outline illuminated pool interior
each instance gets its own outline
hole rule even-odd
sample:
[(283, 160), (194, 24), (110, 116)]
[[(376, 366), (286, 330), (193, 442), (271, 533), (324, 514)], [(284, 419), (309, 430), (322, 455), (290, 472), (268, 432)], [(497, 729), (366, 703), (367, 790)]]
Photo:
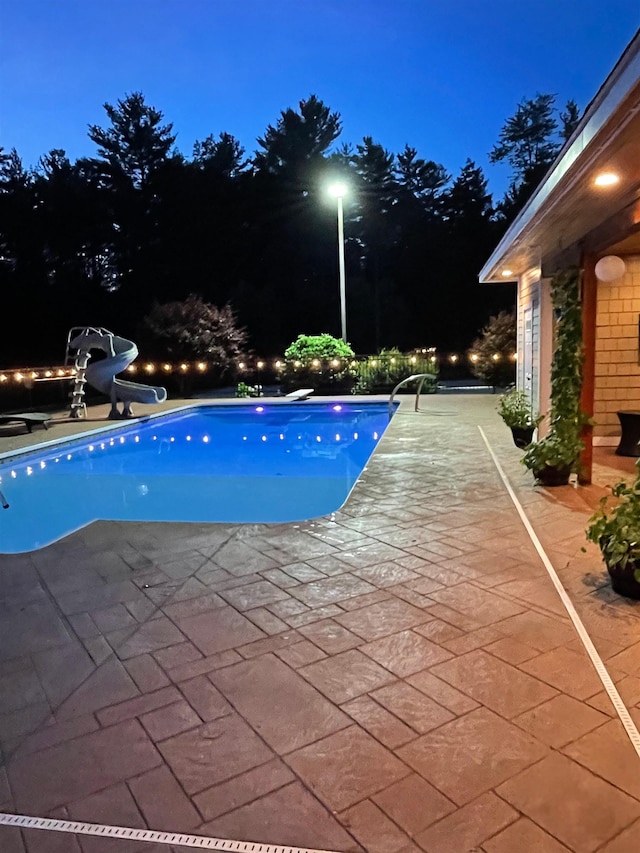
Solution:
[(17, 456), (0, 462), (0, 489), (10, 507), (0, 511), (0, 553), (19, 553), (41, 548), (96, 520), (255, 523), (276, 523), (306, 520), (332, 514), (344, 503), (388, 424), (388, 405), (377, 403), (298, 403), (227, 406), (200, 406), (152, 418)]

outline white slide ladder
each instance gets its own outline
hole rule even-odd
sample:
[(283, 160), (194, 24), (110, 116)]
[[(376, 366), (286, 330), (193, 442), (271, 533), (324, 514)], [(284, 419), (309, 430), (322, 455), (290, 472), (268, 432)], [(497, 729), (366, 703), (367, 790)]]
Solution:
[[(86, 417), (87, 413), (84, 399), (86, 379), (86, 369), (91, 356), (90, 350), (77, 349), (71, 347), (71, 341), (83, 334), (90, 334), (95, 333), (103, 335), (112, 335), (110, 331), (102, 327), (90, 327), (82, 326), (71, 328), (68, 334), (65, 356), (65, 364), (69, 364), (73, 360), (75, 369), (74, 384), (70, 394), (71, 399), (70, 408), (70, 418), (75, 419)], [(74, 355), (71, 349), (75, 349)]]

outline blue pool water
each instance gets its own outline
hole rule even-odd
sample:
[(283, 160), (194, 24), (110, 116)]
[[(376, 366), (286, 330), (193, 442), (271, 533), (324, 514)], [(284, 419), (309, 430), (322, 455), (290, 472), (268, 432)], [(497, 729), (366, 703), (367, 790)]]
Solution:
[(0, 488), (10, 507), (0, 511), (0, 553), (19, 553), (43, 547), (98, 519), (106, 520), (265, 523), (299, 521), (330, 514), (343, 504), (390, 420), (386, 404), (299, 403), (240, 406), (201, 406), (78, 439), (0, 462)]

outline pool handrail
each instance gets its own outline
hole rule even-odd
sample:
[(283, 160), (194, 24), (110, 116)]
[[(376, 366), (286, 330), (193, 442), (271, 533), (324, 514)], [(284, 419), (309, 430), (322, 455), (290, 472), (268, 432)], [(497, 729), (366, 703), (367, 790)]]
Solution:
[(389, 401), (389, 419), (391, 419), (393, 413), (392, 410), (393, 402), (395, 395), (401, 386), (412, 381), (419, 379), (420, 381), (416, 392), (415, 405), (414, 409), (417, 413), (419, 410), (419, 399), (422, 388), (426, 378), (428, 377), (435, 380), (435, 375), (431, 373), (423, 373), (419, 374), (414, 374), (400, 381), (395, 387), (391, 393)]

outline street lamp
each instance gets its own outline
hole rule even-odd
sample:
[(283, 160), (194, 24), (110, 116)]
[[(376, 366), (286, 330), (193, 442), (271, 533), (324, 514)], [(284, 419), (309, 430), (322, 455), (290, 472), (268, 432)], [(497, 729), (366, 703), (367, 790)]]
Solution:
[(346, 332), (346, 284), (345, 261), (344, 232), (343, 203), (343, 198), (347, 192), (347, 187), (344, 183), (338, 182), (329, 186), (328, 190), (331, 196), (337, 199), (338, 246), (339, 270), (340, 292), (341, 322), (341, 334), (342, 340), (346, 343), (347, 339)]

